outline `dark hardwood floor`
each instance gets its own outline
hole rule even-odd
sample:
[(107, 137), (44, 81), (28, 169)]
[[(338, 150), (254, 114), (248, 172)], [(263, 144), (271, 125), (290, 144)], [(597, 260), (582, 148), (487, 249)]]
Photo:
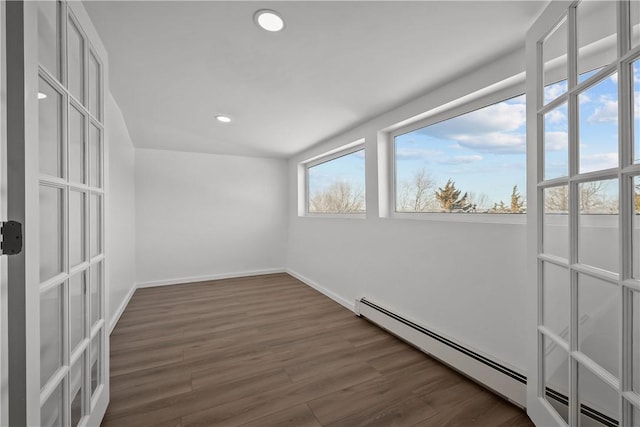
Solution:
[(102, 426), (253, 426), (257, 427), (280, 426), (532, 426), (524, 411), (366, 321), (287, 274), (270, 275), (137, 290), (111, 336), (111, 400)]

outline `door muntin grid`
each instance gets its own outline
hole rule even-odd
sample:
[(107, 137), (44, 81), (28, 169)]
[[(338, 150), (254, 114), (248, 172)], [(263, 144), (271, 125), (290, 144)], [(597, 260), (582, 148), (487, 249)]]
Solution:
[[(40, 416), (42, 425), (80, 425), (86, 420), (97, 400), (103, 383), (105, 326), (104, 313), (104, 202), (103, 175), (104, 165), (103, 124), (102, 63), (71, 7), (62, 1), (39, 3), (39, 30), (40, 48), (49, 50), (38, 55), (40, 62), (38, 73), (42, 90), (38, 97), (41, 127), (45, 132), (40, 139), (40, 147), (47, 155), (41, 155), (40, 181), (41, 195), (41, 284), (40, 313), (41, 369)], [(45, 42), (52, 33), (56, 35), (55, 41)]]
[[(640, 283), (637, 272), (640, 187), (636, 189), (635, 182), (640, 183), (640, 167), (633, 159), (640, 156), (640, 144), (634, 142), (634, 131), (640, 122), (633, 112), (640, 82), (635, 80), (640, 49), (630, 41), (640, 39), (640, 15), (634, 17), (629, 11), (640, 11), (638, 2), (576, 2), (538, 44), (538, 71), (542, 77), (537, 85), (538, 159), (538, 227), (538, 397), (548, 402), (547, 408), (556, 412), (559, 424), (577, 425), (632, 425), (640, 413), (638, 334), (638, 320)], [(558, 123), (551, 124), (550, 118), (566, 105), (566, 147), (559, 157), (549, 146), (550, 133), (558, 130)], [(566, 169), (552, 167), (554, 161), (566, 154)], [(588, 110), (595, 95), (602, 107)], [(560, 352), (565, 349), (565, 357), (551, 356)], [(608, 121), (608, 133), (600, 132)], [(557, 370), (561, 365), (564, 373), (558, 377)], [(545, 43), (549, 43), (549, 53), (545, 54)], [(566, 367), (553, 360), (565, 360)], [(600, 157), (601, 163), (589, 162)], [(566, 41), (564, 49), (558, 47)]]

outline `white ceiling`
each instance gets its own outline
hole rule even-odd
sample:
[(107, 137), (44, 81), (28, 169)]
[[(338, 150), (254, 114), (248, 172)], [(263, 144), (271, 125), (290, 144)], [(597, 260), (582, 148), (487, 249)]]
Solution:
[[(123, 112), (134, 144), (139, 147), (201, 152), (276, 157), (287, 157), (382, 113), (514, 49), (523, 48), (525, 32), (548, 2), (544, 1), (372, 1), (287, 1), (283, 2), (207, 1), (87, 1), (85, 5), (109, 53), (111, 91)], [(253, 13), (262, 7), (277, 10), (286, 20), (286, 29), (279, 33), (267, 33), (253, 23)], [(234, 122), (225, 125), (213, 119), (216, 114), (229, 114)]]

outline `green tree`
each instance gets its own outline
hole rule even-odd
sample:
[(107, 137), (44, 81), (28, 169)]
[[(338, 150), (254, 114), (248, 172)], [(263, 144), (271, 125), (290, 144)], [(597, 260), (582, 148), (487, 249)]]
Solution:
[(514, 185), (510, 198), (511, 200), (510, 205), (508, 205), (502, 200), (498, 203), (494, 203), (494, 204), (490, 211), (492, 213), (524, 213), (526, 209), (525, 208), (525, 202), (522, 197), (522, 196), (518, 190), (517, 185)]
[(514, 185), (513, 190), (511, 195), (511, 199), (510, 212), (513, 213), (523, 213), (525, 210), (525, 203), (521, 195), (518, 190), (517, 185)]
[(465, 212), (473, 210), (473, 206), (469, 202), (467, 192), (460, 196), (462, 190), (456, 189), (455, 182), (449, 179), (443, 188), (439, 188), (435, 193), (435, 197), (443, 209), (449, 212), (458, 211), (465, 211)]
[(491, 213), (506, 213), (510, 212), (510, 211), (507, 205), (502, 200), (498, 203), (494, 203), (493, 207), (490, 210)]

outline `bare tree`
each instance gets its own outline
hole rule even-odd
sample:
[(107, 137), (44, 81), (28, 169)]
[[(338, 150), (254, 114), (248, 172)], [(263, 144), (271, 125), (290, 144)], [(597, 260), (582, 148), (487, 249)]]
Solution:
[(579, 204), (581, 212), (586, 212), (605, 209), (606, 205), (606, 198), (602, 191), (603, 183), (596, 181), (580, 184), (579, 185)]
[(364, 198), (364, 191), (362, 187), (355, 187), (352, 183), (344, 181), (336, 181), (331, 184), (322, 191), (313, 195), (309, 202), (309, 211), (313, 213), (360, 213), (364, 212), (365, 201)]
[(549, 212), (568, 212), (569, 202), (569, 195), (568, 186), (559, 186), (546, 189), (544, 193), (544, 202), (545, 210)]
[(489, 197), (486, 193), (481, 193), (477, 194), (473, 192), (468, 192), (468, 199), (470, 204), (476, 207), (476, 210), (485, 212), (489, 212), (490, 204)]
[(422, 168), (414, 173), (411, 181), (402, 181), (399, 186), (398, 190), (397, 207), (398, 211), (413, 212), (423, 212), (431, 210), (434, 206), (433, 191), (435, 187), (434, 180), (428, 174), (424, 168)]
[[(611, 197), (607, 196), (603, 182), (599, 181), (593, 181), (579, 184), (579, 207), (581, 212), (586, 213), (618, 213), (618, 200), (616, 196)], [(554, 212), (567, 212), (569, 208), (569, 193), (568, 186), (560, 186), (550, 188), (545, 190), (545, 198), (544, 202), (546, 211)]]

